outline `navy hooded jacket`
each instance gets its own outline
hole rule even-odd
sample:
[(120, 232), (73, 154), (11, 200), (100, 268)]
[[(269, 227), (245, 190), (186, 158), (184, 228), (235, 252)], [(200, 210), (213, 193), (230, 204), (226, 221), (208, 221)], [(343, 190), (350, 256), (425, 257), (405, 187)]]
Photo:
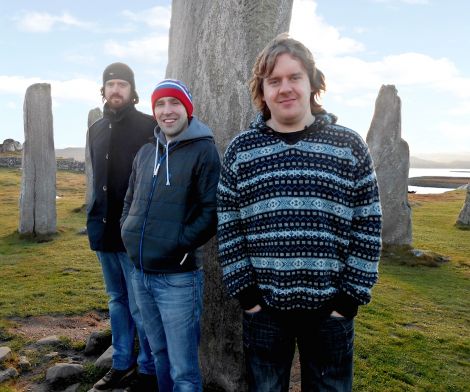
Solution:
[(194, 116), (187, 129), (168, 144), (163, 133), (157, 126), (155, 143), (146, 144), (139, 151), (134, 161), (121, 219), (121, 232), (123, 241), (129, 256), (138, 269), (142, 269), (147, 273), (174, 273), (188, 271), (198, 268), (200, 262), (196, 256), (196, 249), (205, 243), (215, 234), (217, 225), (216, 208), (216, 192), (220, 170), (220, 161), (211, 130)]

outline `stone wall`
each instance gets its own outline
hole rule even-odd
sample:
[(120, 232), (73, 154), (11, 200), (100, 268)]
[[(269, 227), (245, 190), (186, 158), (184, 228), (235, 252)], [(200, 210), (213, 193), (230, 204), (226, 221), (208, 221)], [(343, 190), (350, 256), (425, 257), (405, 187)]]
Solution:
[[(66, 170), (80, 172), (85, 172), (85, 162), (77, 161), (71, 158), (65, 159), (56, 159), (57, 165), (57, 170)], [(13, 168), (21, 168), (22, 162), (22, 157), (0, 157), (0, 167)]]

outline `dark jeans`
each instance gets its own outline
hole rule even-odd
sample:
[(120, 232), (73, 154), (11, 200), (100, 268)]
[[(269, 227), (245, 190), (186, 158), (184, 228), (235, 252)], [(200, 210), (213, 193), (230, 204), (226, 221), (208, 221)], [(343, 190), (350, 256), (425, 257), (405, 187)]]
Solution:
[(290, 373), (296, 342), (298, 348), (301, 367), (301, 387), (303, 392), (312, 391), (352, 391), (353, 361), (354, 320), (345, 318), (329, 317), (317, 320), (300, 317), (284, 317), (266, 310), (252, 314), (244, 312), (243, 325), (243, 336), (249, 391), (258, 392), (284, 392), (289, 390)]

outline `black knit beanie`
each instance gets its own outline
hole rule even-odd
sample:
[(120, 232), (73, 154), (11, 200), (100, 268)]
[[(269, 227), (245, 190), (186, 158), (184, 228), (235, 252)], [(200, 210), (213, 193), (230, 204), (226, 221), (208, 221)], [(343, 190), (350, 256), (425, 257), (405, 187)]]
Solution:
[(113, 79), (119, 79), (124, 80), (130, 83), (132, 91), (135, 91), (135, 85), (134, 74), (130, 67), (125, 64), (120, 62), (116, 62), (111, 64), (107, 66), (103, 73), (103, 87), (107, 81)]

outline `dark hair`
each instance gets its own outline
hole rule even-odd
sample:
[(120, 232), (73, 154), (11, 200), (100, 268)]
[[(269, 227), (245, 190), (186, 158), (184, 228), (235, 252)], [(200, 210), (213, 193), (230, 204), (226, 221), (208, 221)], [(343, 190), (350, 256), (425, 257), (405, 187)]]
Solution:
[(249, 86), (253, 102), (257, 109), (261, 111), (266, 121), (271, 117), (271, 113), (263, 98), (263, 80), (271, 75), (276, 64), (277, 58), (281, 55), (286, 53), (289, 54), (301, 63), (307, 72), (312, 90), (310, 101), (311, 110), (313, 114), (319, 113), (323, 110), (321, 105), (317, 101), (319, 94), (326, 89), (325, 79), (324, 75), (320, 70), (316, 68), (313, 56), (309, 49), (300, 42), (292, 38), (286, 33), (281, 33), (275, 38), (261, 51), (256, 60), (252, 70), (252, 76), (249, 83)]

